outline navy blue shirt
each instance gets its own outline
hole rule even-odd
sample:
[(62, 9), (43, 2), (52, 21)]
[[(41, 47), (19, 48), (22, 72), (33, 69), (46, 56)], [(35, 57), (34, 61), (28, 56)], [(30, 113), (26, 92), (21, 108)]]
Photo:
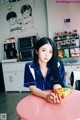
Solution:
[[(52, 89), (54, 84), (56, 84), (54, 82), (56, 78), (54, 78), (51, 74), (51, 70), (49, 65), (47, 64), (48, 69), (47, 73), (46, 78), (43, 77), (40, 67), (37, 61), (35, 65), (34, 62), (28, 62), (28, 64), (27, 62), (25, 66), (24, 79), (24, 87), (28, 87), (32, 85), (33, 85), (42, 90), (47, 90)], [(58, 70), (60, 77), (61, 78), (63, 83), (64, 83), (65, 86), (66, 84), (65, 72), (64, 67), (62, 61), (59, 60), (58, 63)]]

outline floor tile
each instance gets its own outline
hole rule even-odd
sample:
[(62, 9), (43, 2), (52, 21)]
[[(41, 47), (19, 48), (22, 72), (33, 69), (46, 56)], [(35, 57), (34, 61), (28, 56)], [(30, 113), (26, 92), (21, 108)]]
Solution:
[(2, 92), (4, 93), (0, 93), (0, 116), (2, 114), (6, 114), (7, 116), (7, 120), (18, 120), (19, 118), (16, 112), (16, 107), (19, 101), (30, 94), (30, 92), (20, 93), (6, 93)]

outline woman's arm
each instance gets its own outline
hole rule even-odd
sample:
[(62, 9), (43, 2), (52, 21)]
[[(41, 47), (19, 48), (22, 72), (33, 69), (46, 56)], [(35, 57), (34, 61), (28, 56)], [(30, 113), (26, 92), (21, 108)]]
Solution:
[(29, 86), (30, 90), (32, 93), (33, 94), (39, 97), (44, 98), (47, 102), (52, 103), (54, 103), (54, 99), (52, 94), (51, 96), (51, 94), (41, 90), (35, 86), (30, 86), (30, 88)]
[(40, 88), (36, 88), (36, 86), (30, 86), (29, 88), (32, 93), (33, 94), (39, 97), (44, 98), (47, 102), (52, 103), (60, 103), (61, 101), (59, 96), (54, 94), (55, 93), (48, 93), (39, 89)]
[(58, 89), (63, 87), (59, 84), (55, 84), (54, 86), (53, 84), (53, 90), (54, 92)]
[(39, 97), (41, 97), (45, 99), (46, 99), (46, 95), (49, 93), (46, 92), (41, 90), (35, 86), (29, 86), (29, 88), (32, 93), (33, 94)]

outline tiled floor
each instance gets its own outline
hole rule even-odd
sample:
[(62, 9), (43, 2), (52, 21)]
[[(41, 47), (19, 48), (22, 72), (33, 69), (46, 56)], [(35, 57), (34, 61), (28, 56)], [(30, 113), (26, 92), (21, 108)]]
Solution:
[[(18, 120), (19, 118), (17, 114), (16, 113), (16, 107), (19, 101), (26, 96), (30, 94), (30, 92), (25, 92), (27, 93), (0, 93), (0, 118), (1, 116), (2, 113), (6, 113), (7, 115), (7, 120)], [(2, 119), (0, 119), (0, 120), (1, 120)]]

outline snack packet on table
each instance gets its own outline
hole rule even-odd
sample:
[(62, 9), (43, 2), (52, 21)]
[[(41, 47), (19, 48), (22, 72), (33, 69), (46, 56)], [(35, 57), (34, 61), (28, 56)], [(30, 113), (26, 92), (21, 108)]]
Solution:
[(60, 88), (56, 90), (55, 93), (55, 94), (58, 93), (62, 99), (63, 99), (68, 96), (68, 95), (72, 93), (73, 89), (69, 88)]

